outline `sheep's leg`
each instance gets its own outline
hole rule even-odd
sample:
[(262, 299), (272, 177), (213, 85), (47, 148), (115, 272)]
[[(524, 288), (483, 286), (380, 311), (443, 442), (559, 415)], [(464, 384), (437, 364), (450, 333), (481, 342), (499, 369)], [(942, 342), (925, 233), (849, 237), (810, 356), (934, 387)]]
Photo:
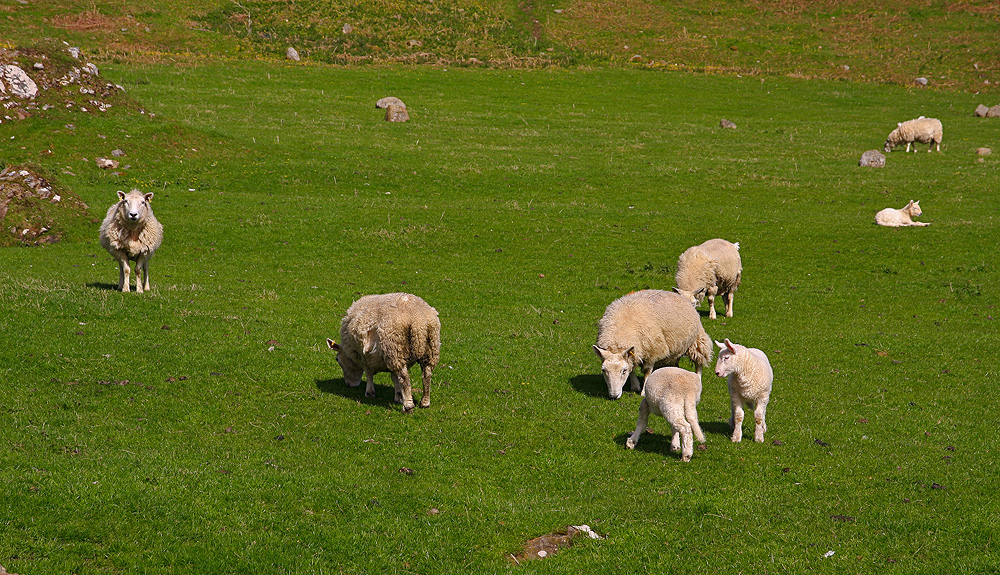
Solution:
[(716, 319), (717, 315), (715, 309), (715, 298), (718, 293), (718, 286), (713, 286), (708, 290), (706, 295), (709, 306), (709, 319)]
[(136, 293), (143, 293), (145, 284), (145, 290), (149, 290), (148, 275), (148, 258), (140, 258), (136, 260), (135, 274), (136, 276)]
[(693, 454), (693, 449), (692, 428), (685, 417), (683, 404), (670, 407), (666, 417), (674, 432), (671, 444), (672, 450), (681, 453), (683, 461), (689, 462)]
[(684, 414), (686, 421), (690, 424), (694, 438), (700, 443), (704, 444), (706, 441), (703, 431), (700, 426), (696, 407), (693, 402), (689, 402), (689, 405), (686, 405)]
[(392, 372), (392, 377), (396, 390), (397, 395), (401, 400), (404, 413), (411, 413), (415, 406), (412, 397), (412, 391), (409, 370), (405, 368), (397, 372)]
[[(634, 392), (640, 392), (641, 388), (638, 379), (633, 369), (629, 376), (629, 381), (631, 385), (631, 390)], [(648, 376), (648, 372), (646, 371), (645, 367), (642, 368), (643, 374), (643, 381)]]
[(421, 366), (422, 368), (422, 373), (423, 393), (420, 404), (420, 408), (426, 408), (430, 406), (431, 380), (433, 367), (425, 364)]
[(763, 443), (766, 430), (766, 421), (765, 423), (766, 408), (768, 401), (768, 397), (757, 402), (754, 411), (755, 427), (754, 440), (759, 443)]
[(731, 397), (731, 415), (730, 424), (733, 429), (731, 438), (732, 442), (741, 442), (742, 438), (742, 424), (744, 419), (743, 402), (741, 398), (737, 397)]
[(733, 313), (734, 291), (729, 291), (726, 295), (726, 308), (725, 317), (733, 317)]
[(120, 278), (119, 281), (119, 289), (123, 292), (130, 292), (130, 277), (131, 271), (127, 259), (123, 259), (119, 261)]
[(374, 377), (374, 373), (366, 370), (365, 374), (367, 382), (366, 386), (365, 395), (368, 398), (375, 398)]
[(648, 423), (648, 419), (650, 412), (649, 404), (646, 398), (643, 398), (640, 405), (639, 414), (635, 431), (626, 441), (626, 447), (633, 450), (639, 441), (641, 435), (646, 428)]

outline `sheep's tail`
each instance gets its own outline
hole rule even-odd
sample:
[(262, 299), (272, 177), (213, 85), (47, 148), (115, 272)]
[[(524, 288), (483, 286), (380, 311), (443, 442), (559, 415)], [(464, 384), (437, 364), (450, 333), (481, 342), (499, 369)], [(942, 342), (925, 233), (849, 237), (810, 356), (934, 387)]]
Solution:
[(736, 250), (739, 251), (740, 247), (740, 243), (738, 242), (734, 242), (733, 245), (734, 245)]
[(709, 365), (711, 363), (713, 355), (713, 342), (699, 322), (699, 333), (695, 341), (687, 351), (686, 354), (696, 365), (699, 369)]

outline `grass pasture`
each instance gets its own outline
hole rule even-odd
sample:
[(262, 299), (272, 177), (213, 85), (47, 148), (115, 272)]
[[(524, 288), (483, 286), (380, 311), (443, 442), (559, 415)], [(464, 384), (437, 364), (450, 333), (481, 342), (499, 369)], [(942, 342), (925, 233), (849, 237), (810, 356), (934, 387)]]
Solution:
[[(60, 109), (5, 127), (15, 139), (3, 161), (37, 165), (88, 203), (98, 219), (120, 188), (150, 190), (167, 239), (151, 262), (152, 294), (117, 293), (115, 265), (96, 242), (97, 226), (48, 247), (0, 249), (0, 382), (0, 564), (15, 573), (396, 573), (769, 572), (996, 573), (995, 368), (997, 159), (976, 157), (977, 146), (998, 147), (995, 125), (972, 116), (974, 95), (846, 83), (607, 70), (342, 69), (309, 65), (228, 62), (186, 67), (120, 65), (101, 68), (147, 111), (80, 117)], [(635, 452), (623, 448), (639, 408), (636, 393), (609, 402), (591, 347), (604, 306), (632, 289), (671, 287), (679, 252), (712, 236), (741, 242), (745, 272), (732, 319), (704, 320), (708, 334), (762, 348), (777, 373), (765, 445), (729, 443), (726, 384), (707, 372), (699, 413), (709, 442), (687, 465), (669, 451), (668, 425), (655, 418)], [(440, 310), (443, 346), (430, 408), (405, 417), (392, 403), (388, 374), (378, 376), (374, 401), (347, 387), (323, 338), (335, 334), (343, 310), (361, 294), (393, 291), (415, 292)], [(892, 152), (881, 171), (856, 166), (863, 150), (880, 147), (895, 122), (920, 115), (940, 117), (946, 129), (942, 154)], [(607, 537), (519, 567), (506, 559), (528, 539), (583, 522)], [(920, 199), (927, 228), (885, 229), (872, 224), (876, 210)], [(411, 122), (386, 124), (372, 102), (391, 93), (408, 102)], [(131, 168), (116, 177), (93, 166), (93, 157), (121, 147)], [(734, 132), (717, 127), (723, 116), (740, 125)]]

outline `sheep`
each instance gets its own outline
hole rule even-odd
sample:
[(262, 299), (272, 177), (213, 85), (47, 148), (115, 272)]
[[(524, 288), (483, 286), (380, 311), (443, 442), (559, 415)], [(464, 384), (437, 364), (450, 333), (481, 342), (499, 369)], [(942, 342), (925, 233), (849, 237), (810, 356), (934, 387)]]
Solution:
[(697, 312), (681, 295), (661, 290), (643, 290), (628, 294), (611, 303), (599, 323), (597, 342), (593, 349), (602, 362), (602, 371), (611, 400), (620, 398), (627, 379), (633, 391), (640, 391), (639, 382), (633, 370), (639, 365), (645, 378), (657, 366), (675, 365), (684, 354), (694, 362), (698, 373), (712, 361), (712, 341), (704, 330)]
[(359, 387), (363, 373), (367, 381), (365, 396), (371, 398), (375, 396), (373, 377), (376, 373), (389, 372), (395, 387), (394, 402), (402, 404), (404, 413), (411, 413), (414, 408), (409, 370), (414, 364), (420, 364), (422, 371), (423, 393), (419, 407), (430, 407), (431, 376), (440, 358), (440, 323), (437, 311), (420, 297), (405, 292), (363, 296), (350, 306), (342, 320), (340, 331), (341, 345), (327, 337), (327, 346), (337, 353), (336, 359), (343, 371), (345, 382), (351, 387)]
[(119, 280), (118, 289), (123, 292), (130, 292), (130, 260), (136, 262), (136, 292), (141, 293), (150, 290), (149, 275), (149, 261), (163, 241), (163, 227), (153, 214), (150, 204), (154, 194), (148, 193), (144, 194), (135, 188), (127, 194), (120, 190), (117, 193), (119, 201), (109, 208), (99, 230), (99, 242), (119, 263)]
[(671, 447), (674, 452), (681, 451), (683, 462), (689, 462), (693, 454), (693, 438), (705, 444), (705, 437), (699, 424), (696, 406), (700, 401), (702, 389), (701, 375), (676, 367), (663, 367), (652, 372), (645, 382), (635, 431), (626, 441), (627, 449), (634, 449), (647, 426), (650, 413), (666, 418), (673, 431)]
[(715, 342), (721, 350), (718, 356), (715, 371), (717, 377), (726, 377), (731, 401), (731, 412), (730, 425), (733, 429), (731, 438), (732, 442), (742, 442), (742, 424), (744, 417), (743, 405), (753, 408), (755, 424), (754, 441), (763, 442), (766, 429), (765, 415), (773, 385), (773, 372), (766, 354), (760, 350), (732, 343), (728, 338), (723, 343)]
[(927, 222), (918, 222), (911, 219), (921, 215), (922, 211), (919, 205), (919, 201), (910, 200), (908, 204), (900, 209), (886, 208), (878, 212), (875, 216), (875, 221), (878, 225), (890, 227), (921, 226), (926, 226), (931, 224)]
[[(940, 145), (943, 135), (942, 123), (938, 119), (921, 117), (897, 124), (897, 128), (890, 132), (885, 142), (884, 152), (889, 153), (893, 147), (906, 143), (906, 152), (910, 152), (910, 146), (916, 142), (929, 144), (928, 153), (934, 148), (940, 152)], [(916, 149), (914, 144), (914, 153)]]
[(696, 309), (707, 295), (709, 306), (709, 319), (717, 319), (714, 303), (716, 295), (721, 292), (726, 298), (726, 317), (733, 317), (733, 301), (735, 293), (741, 283), (742, 265), (739, 249), (739, 243), (734, 243), (721, 239), (711, 239), (699, 245), (689, 248), (679, 257), (675, 279), (677, 286), (673, 291), (688, 299)]

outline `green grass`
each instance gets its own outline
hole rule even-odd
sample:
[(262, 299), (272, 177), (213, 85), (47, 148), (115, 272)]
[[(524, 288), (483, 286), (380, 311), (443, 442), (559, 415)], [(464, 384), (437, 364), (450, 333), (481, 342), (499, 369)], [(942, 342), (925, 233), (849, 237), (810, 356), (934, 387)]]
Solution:
[[(17, 573), (284, 573), (657, 572), (984, 573), (997, 571), (994, 381), (997, 264), (995, 260), (997, 160), (976, 161), (975, 147), (997, 145), (992, 123), (971, 117), (975, 96), (843, 83), (627, 71), (338, 68), (231, 62), (179, 68), (151, 64), (104, 67), (153, 118), (124, 105), (98, 118), (58, 109), (8, 126), (17, 143), (3, 161), (36, 163), (101, 214), (119, 188), (156, 192), (153, 205), (167, 240), (151, 262), (152, 294), (115, 293), (116, 266), (85, 230), (54, 246), (0, 249), (0, 382), (0, 564)], [(709, 446), (686, 465), (670, 452), (666, 422), (656, 419), (634, 453), (623, 448), (639, 408), (636, 394), (609, 402), (591, 347), (604, 306), (631, 289), (672, 287), (676, 257), (688, 246), (717, 236), (741, 242), (745, 271), (734, 318), (704, 322), (710, 335), (762, 348), (777, 373), (765, 445), (729, 443), (725, 382), (707, 373), (700, 411)], [(374, 401), (345, 386), (324, 338), (336, 333), (342, 312), (361, 294), (404, 290), (421, 295), (441, 312), (443, 348), (431, 408), (406, 416), (391, 402), (391, 382), (380, 374)], [(943, 154), (892, 152), (881, 171), (856, 166), (862, 151), (879, 147), (895, 122), (924, 114), (945, 123)], [(583, 522), (609, 537), (518, 568), (504, 558), (533, 537)], [(873, 225), (875, 211), (919, 199), (931, 227), (893, 230)], [(411, 122), (387, 124), (372, 103), (390, 93), (407, 101)], [(116, 177), (93, 166), (93, 156), (122, 147), (132, 167)], [(736, 132), (717, 128), (722, 116), (740, 125)]]

